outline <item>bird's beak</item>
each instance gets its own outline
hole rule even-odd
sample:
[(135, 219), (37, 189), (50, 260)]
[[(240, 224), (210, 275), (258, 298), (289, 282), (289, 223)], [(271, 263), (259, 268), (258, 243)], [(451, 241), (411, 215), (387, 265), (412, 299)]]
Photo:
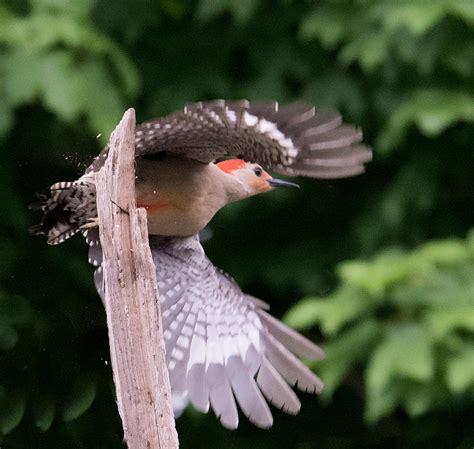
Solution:
[(266, 180), (268, 182), (270, 186), (275, 187), (293, 188), (297, 188), (301, 187), (297, 184), (290, 182), (278, 179), (272, 178)]

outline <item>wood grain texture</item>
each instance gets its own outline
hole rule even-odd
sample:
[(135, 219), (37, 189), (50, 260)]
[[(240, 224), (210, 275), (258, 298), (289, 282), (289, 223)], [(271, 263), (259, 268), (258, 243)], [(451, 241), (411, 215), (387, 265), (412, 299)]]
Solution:
[(109, 153), (104, 167), (96, 174), (97, 202), (100, 236), (104, 259), (105, 300), (112, 366), (119, 412), (122, 420), (125, 440), (129, 449), (178, 449), (178, 439), (173, 416), (169, 378), (165, 360), (165, 348), (162, 329), (155, 270), (148, 241), (146, 210), (135, 207), (135, 110), (129, 109), (111, 136)]

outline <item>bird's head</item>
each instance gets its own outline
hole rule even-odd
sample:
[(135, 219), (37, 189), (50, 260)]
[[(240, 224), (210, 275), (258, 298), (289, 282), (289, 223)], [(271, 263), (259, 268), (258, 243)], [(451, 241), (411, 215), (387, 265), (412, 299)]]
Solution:
[(238, 159), (229, 159), (216, 164), (220, 169), (230, 175), (231, 175), (241, 183), (246, 192), (246, 196), (251, 196), (272, 190), (277, 187), (294, 188), (299, 188), (297, 184), (274, 178), (268, 173), (258, 164)]

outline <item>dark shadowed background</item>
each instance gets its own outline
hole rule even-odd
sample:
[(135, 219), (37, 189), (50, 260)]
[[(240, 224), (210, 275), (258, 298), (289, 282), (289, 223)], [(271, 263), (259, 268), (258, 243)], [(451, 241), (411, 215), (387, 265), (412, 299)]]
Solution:
[(26, 209), (36, 191), (44, 191), (52, 182), (76, 179), (101, 147), (126, 108), (135, 106), (139, 121), (169, 113), (190, 101), (218, 98), (274, 99), (285, 102), (301, 98), (318, 106), (338, 108), (347, 120), (361, 126), (376, 158), (362, 177), (331, 182), (300, 179), (300, 191), (277, 191), (223, 209), (211, 224), (213, 236), (204, 246), (213, 261), (231, 273), (247, 291), (271, 303), (273, 313), (323, 345), (328, 357), (312, 367), (327, 384), (321, 399), (302, 394), (303, 410), (296, 418), (277, 412), (273, 429), (263, 432), (244, 422), (234, 433), (221, 428), (216, 418), (188, 410), (177, 423), (182, 448), (277, 448), (314, 449), (389, 448), (472, 449), (474, 430), (474, 186), (474, 2), (467, 0), (362, 1), (166, 0), (2, 0), (0, 4), (0, 429), (2, 449), (45, 448), (122, 448), (122, 432), (114, 398), (104, 312), (94, 289), (84, 243), (79, 236), (58, 247), (50, 247), (26, 231), (39, 218)]

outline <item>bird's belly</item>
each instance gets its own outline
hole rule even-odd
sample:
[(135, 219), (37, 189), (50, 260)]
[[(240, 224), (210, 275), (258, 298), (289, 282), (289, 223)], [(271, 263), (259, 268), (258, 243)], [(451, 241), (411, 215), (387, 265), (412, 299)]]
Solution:
[(197, 234), (205, 227), (212, 217), (204, 220), (202, 216), (198, 217), (190, 211), (183, 211), (172, 206), (166, 209), (159, 209), (152, 212), (147, 209), (148, 225), (148, 230), (149, 234), (167, 236), (189, 236)]

